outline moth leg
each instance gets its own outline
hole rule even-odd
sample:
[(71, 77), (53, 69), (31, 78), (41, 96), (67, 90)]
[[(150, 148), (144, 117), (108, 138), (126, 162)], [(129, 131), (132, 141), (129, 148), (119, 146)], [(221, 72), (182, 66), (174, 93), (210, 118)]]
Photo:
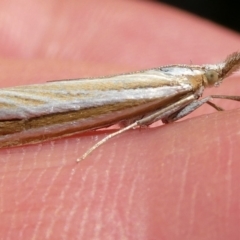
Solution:
[(177, 120), (189, 114), (201, 106), (206, 103), (214, 108), (219, 111), (222, 111), (223, 109), (210, 101), (212, 98), (225, 99), (240, 101), (240, 96), (234, 96), (216, 95), (212, 95), (199, 100), (197, 100), (201, 94), (201, 90), (199, 94), (193, 94), (186, 97), (182, 99), (177, 102), (170, 105), (146, 116), (139, 120), (137, 120), (131, 124), (107, 136), (98, 142), (87, 151), (83, 155), (80, 159), (77, 159), (77, 163), (84, 159), (90, 154), (97, 148), (104, 143), (115, 136), (120, 134), (130, 129), (135, 128), (139, 126), (146, 126), (161, 119), (165, 123), (172, 122)]
[[(175, 103), (167, 107), (154, 112), (155, 113), (152, 113), (139, 120), (138, 121), (138, 126), (146, 126), (151, 125), (151, 124), (160, 120), (164, 123), (169, 123), (164, 121), (170, 118), (171, 120), (172, 116), (175, 116), (184, 109), (186, 108), (194, 102), (198, 100), (196, 100), (197, 96), (195, 95), (191, 95), (187, 97), (182, 99)], [(190, 101), (187, 100), (189, 99)]]
[(163, 124), (164, 123), (168, 123), (176, 121), (184, 117), (194, 111), (198, 108), (202, 106), (203, 104), (207, 103), (211, 100), (211, 96), (209, 96), (199, 100), (194, 100), (193, 102), (181, 109), (177, 112), (176, 112), (171, 115), (167, 116), (167, 117), (162, 119)]
[(193, 101), (193, 102), (185, 107), (179, 111), (163, 119), (162, 118), (163, 123), (167, 123), (176, 121), (180, 119), (189, 114), (201, 106), (206, 103), (218, 111), (224, 111), (224, 109), (219, 106), (215, 104), (210, 101), (212, 98), (219, 99), (224, 99), (236, 101), (240, 101), (240, 96), (236, 96), (218, 95), (211, 95), (202, 99)]
[[(235, 96), (219, 95), (211, 95), (211, 98), (222, 99), (237, 101), (240, 101), (240, 96)], [(214, 108), (218, 111), (224, 111), (224, 109), (217, 105), (209, 101), (206, 103), (208, 104)]]
[(214, 103), (213, 103), (210, 101), (206, 102), (206, 103), (218, 111), (224, 111), (224, 109)]
[(135, 127), (141, 126), (150, 125), (149, 124), (159, 120), (173, 114), (173, 113), (177, 112), (184, 107), (188, 105), (196, 99), (196, 95), (191, 95), (179, 100), (179, 101), (159, 110), (147, 116), (146, 116), (139, 120), (137, 120), (133, 123), (111, 134), (110, 134), (98, 142), (90, 148), (83, 154), (81, 158), (77, 159), (77, 163), (83, 160), (84, 159), (96, 149), (110, 139), (130, 129), (137, 128)]
[(221, 99), (226, 99), (236, 101), (240, 101), (240, 96), (234, 96), (220, 95), (211, 95), (212, 98)]
[(170, 105), (166, 107), (159, 110), (159, 109), (149, 113), (142, 116), (139, 116), (136, 118), (129, 119), (121, 121), (119, 124), (120, 127), (126, 127), (134, 123), (134, 122), (138, 122), (138, 126), (141, 127), (147, 127), (153, 123), (165, 118), (178, 112), (183, 108), (195, 100), (196, 100), (201, 97), (204, 89), (204, 87), (201, 87), (201, 88), (194, 93), (194, 94), (186, 96), (185, 97)]

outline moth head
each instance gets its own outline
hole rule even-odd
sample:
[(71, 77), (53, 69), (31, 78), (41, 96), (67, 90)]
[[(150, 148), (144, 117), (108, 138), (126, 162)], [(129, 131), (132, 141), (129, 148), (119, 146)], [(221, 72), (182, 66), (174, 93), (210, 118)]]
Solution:
[(235, 72), (240, 69), (240, 52), (235, 52), (230, 55), (221, 63), (214, 65), (205, 65), (204, 69), (206, 78), (204, 81), (204, 85), (209, 87), (214, 86), (219, 86), (217, 85), (221, 84), (222, 80), (226, 78)]
[(205, 74), (206, 80), (205, 85), (207, 85), (209, 87), (213, 86), (217, 86), (222, 82), (222, 78), (219, 77), (220, 74), (219, 73), (217, 70), (206, 70)]

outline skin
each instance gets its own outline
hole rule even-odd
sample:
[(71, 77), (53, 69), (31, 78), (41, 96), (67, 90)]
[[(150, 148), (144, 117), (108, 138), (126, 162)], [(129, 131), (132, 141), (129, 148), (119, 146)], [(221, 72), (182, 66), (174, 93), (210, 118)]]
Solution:
[[(216, 112), (207, 106), (201, 108), (182, 121), (160, 127), (129, 131), (111, 140), (97, 150), (83, 162), (76, 164), (75, 160), (99, 139), (113, 130), (87, 134), (31, 146), (0, 150), (0, 214), (1, 219), (0, 232), (0, 239), (207, 239), (239, 239), (240, 201), (240, 172), (239, 149), (240, 116), (239, 103), (228, 101), (214, 101), (230, 111)], [(62, 79), (111, 74), (136, 70), (167, 64), (184, 63), (214, 63), (222, 60), (230, 53), (239, 49), (239, 35), (204, 20), (161, 4), (145, 1), (81, 1), (30, 1), (26, 0), (21, 6), (10, 1), (0, 3), (0, 14), (1, 18), (0, 39), (1, 67), (0, 83), (1, 87), (43, 82), (54, 79)], [(238, 81), (239, 74), (227, 79), (218, 89), (207, 90), (205, 96), (212, 93), (217, 94), (239, 95), (240, 89)]]

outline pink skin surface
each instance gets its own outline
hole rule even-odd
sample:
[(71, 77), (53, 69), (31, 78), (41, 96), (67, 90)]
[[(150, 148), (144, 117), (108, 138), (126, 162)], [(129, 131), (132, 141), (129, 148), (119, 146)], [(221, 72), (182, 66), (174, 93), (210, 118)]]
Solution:
[[(239, 223), (240, 219), (240, 114), (238, 102), (218, 101), (223, 108), (233, 109), (225, 112), (216, 112), (208, 106), (202, 107), (185, 120), (160, 127), (129, 131), (111, 140), (97, 150), (83, 162), (76, 164), (75, 160), (97, 141), (107, 135), (107, 131), (76, 136), (36, 145), (0, 150), (0, 239), (157, 239), (185, 239), (202, 239), (207, 240), (240, 239)], [(164, 5), (146, 1), (122, 1), (118, 0), (86, 1), (10, 1), (0, 2), (0, 87), (43, 82), (48, 80), (74, 78), (109, 74), (137, 70), (166, 64), (189, 63), (199, 64), (219, 62), (232, 52), (240, 49), (240, 36), (231, 31), (189, 14)], [(240, 95), (239, 74), (227, 79), (218, 89), (208, 89), (206, 95), (210, 93)]]

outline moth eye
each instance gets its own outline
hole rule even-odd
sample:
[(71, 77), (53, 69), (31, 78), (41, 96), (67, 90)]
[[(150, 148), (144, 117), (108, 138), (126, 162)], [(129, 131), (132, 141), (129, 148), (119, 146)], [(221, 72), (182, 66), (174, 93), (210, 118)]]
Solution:
[(213, 85), (219, 81), (219, 74), (215, 71), (207, 71), (206, 73), (206, 77), (208, 81), (208, 85), (210, 86)]

